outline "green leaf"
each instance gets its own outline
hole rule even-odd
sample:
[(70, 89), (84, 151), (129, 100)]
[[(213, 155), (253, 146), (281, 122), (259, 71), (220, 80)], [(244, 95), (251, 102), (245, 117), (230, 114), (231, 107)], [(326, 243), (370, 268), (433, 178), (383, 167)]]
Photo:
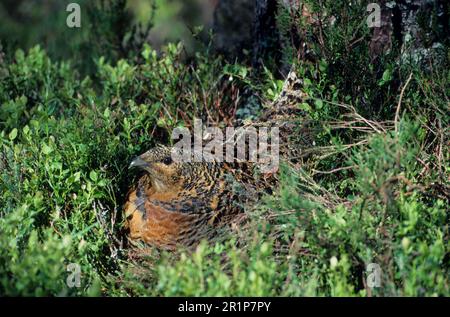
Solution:
[(383, 76), (382, 77), (383, 81), (388, 81), (392, 79), (392, 74), (391, 69), (387, 68), (389, 69), (387, 69), (383, 72)]
[(239, 72), (241, 77), (244, 79), (245, 79), (247, 75), (247, 71), (248, 72), (246, 67), (242, 67)]
[(163, 127), (167, 126), (167, 123), (165, 119), (163, 118), (159, 118), (157, 121), (157, 126), (159, 127)]
[(301, 103), (299, 106), (300, 109), (308, 112), (311, 112), (312, 110), (309, 104), (304, 102), (305, 103)]
[(111, 113), (110, 109), (108, 108), (107, 107), (104, 111), (104, 114), (103, 114), (105, 118), (109, 118)]
[(23, 128), (23, 132), (26, 136), (27, 135), (30, 133), (30, 129), (28, 125), (25, 125)]
[(90, 178), (93, 182), (97, 182), (98, 178), (98, 174), (94, 171), (91, 171), (89, 175)]
[(306, 87), (310, 87), (312, 84), (311, 80), (308, 78), (304, 78), (303, 80), (305, 88)]
[(18, 130), (15, 128), (10, 132), (9, 137), (9, 139), (12, 141), (16, 138), (18, 134)]
[(321, 72), (325, 72), (326, 71), (328, 66), (325, 60), (321, 60), (319, 63), (319, 69)]
[(388, 82), (392, 80), (392, 70), (389, 68), (387, 68), (383, 73), (382, 78), (378, 83), (379, 86), (383, 86), (384, 85)]
[(44, 143), (43, 142), (42, 149), (42, 153), (46, 155), (50, 154), (53, 150), (51, 147)]
[(316, 99), (315, 101), (315, 105), (316, 109), (321, 109), (323, 106), (323, 101), (320, 99)]

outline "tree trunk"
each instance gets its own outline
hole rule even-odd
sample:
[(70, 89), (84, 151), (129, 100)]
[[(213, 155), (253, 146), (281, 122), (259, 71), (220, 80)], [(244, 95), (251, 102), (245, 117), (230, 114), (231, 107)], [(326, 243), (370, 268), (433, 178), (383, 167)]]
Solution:
[(385, 0), (381, 2), (381, 26), (374, 29), (372, 39), (370, 45), (370, 52), (373, 58), (375, 59), (387, 50), (395, 46), (401, 49), (401, 57), (403, 61), (411, 61), (418, 64), (423, 67), (426, 67), (430, 60), (438, 63), (445, 59), (446, 52), (444, 46), (449, 40), (449, 19), (448, 12), (449, 6), (447, 0), (417, 0), (387, 1)]
[(272, 68), (280, 65), (282, 55), (280, 45), (280, 40), (276, 22), (277, 6), (277, 0), (260, 0), (256, 2), (254, 14), (253, 39), (253, 50), (252, 65), (257, 68), (258, 68), (267, 63), (272, 63), (270, 68)]
[(255, 68), (259, 68), (264, 65), (272, 69), (277, 67), (281, 61), (281, 53), (279, 36), (276, 23), (277, 5), (277, 0), (219, 0), (214, 13), (214, 45), (217, 51), (232, 61), (237, 60), (244, 62), (250, 62)]
[(237, 59), (241, 61), (248, 59), (250, 53), (252, 49), (252, 34), (255, 4), (255, 0), (219, 0), (215, 9), (214, 14), (213, 28), (214, 36), (214, 47), (217, 52), (223, 55), (232, 62)]

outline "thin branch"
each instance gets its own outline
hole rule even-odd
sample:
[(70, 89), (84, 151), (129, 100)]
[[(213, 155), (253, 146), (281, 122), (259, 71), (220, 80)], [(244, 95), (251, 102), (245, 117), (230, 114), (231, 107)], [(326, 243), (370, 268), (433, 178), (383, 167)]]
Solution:
[(398, 123), (400, 111), (402, 101), (405, 90), (412, 78), (412, 74), (411, 72), (406, 82), (401, 91), (397, 107), (394, 120), (395, 126), (395, 131), (397, 134), (398, 130)]
[(323, 171), (312, 169), (313, 173), (313, 175), (318, 174), (332, 174), (336, 172), (344, 170), (348, 170), (356, 168), (356, 165), (351, 165), (353, 166), (348, 166), (332, 169), (334, 170), (327, 171)]

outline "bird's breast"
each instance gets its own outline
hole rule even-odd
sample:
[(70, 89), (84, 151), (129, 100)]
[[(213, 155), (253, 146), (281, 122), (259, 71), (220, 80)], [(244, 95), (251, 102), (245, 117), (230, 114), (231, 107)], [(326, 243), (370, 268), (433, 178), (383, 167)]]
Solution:
[(200, 237), (202, 232), (208, 230), (208, 226), (207, 222), (209, 217), (208, 213), (203, 210), (204, 204), (195, 198), (191, 199), (184, 197), (179, 193), (165, 192), (164, 193), (147, 190), (142, 191), (139, 188), (129, 193), (127, 204), (125, 204), (126, 226), (129, 231), (129, 237), (133, 240), (142, 240), (147, 243), (162, 248), (173, 249), (179, 244), (187, 245)]

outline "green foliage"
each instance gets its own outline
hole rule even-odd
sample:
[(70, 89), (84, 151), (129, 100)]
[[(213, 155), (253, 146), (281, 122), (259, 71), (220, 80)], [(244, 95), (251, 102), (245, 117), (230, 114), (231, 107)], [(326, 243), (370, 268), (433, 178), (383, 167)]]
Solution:
[[(284, 59), (289, 63), (299, 60), (313, 60), (320, 71), (311, 73), (316, 82), (319, 78), (323, 89), (325, 81), (331, 81), (332, 85), (327, 85), (329, 95), (344, 94), (346, 102), (351, 102), (363, 114), (379, 115), (383, 117), (393, 110), (395, 94), (391, 91), (398, 89), (399, 65), (395, 61), (398, 52), (397, 43), (393, 43), (393, 47), (375, 59), (370, 54), (371, 31), (366, 24), (366, 10), (368, 1), (338, 1), (326, 0), (324, 1), (305, 1), (304, 5), (295, 8), (279, 5), (278, 23), (284, 48)], [(307, 15), (301, 10), (308, 8)]]
[[(53, 63), (39, 47), (32, 48), (27, 54), (17, 50), (15, 64), (3, 65), (5, 73), (0, 85), (0, 127), (0, 198), (2, 229), (0, 233), (2, 246), (10, 245), (11, 249), (2, 247), (1, 263), (2, 281), (0, 293), (11, 295), (32, 295), (88, 294), (91, 282), (114, 272), (118, 265), (117, 247), (112, 239), (121, 239), (121, 207), (130, 182), (127, 166), (132, 157), (142, 152), (157, 140), (164, 141), (173, 126), (179, 123), (177, 111), (179, 104), (188, 103), (189, 119), (204, 107), (199, 103), (201, 91), (214, 83), (210, 79), (214, 74), (204, 58), (198, 60), (198, 67), (191, 70), (180, 62), (180, 46), (169, 45), (165, 54), (159, 57), (149, 46), (142, 53), (145, 63), (138, 65), (121, 60), (114, 67), (101, 58), (97, 63), (99, 80), (97, 88), (88, 76), (81, 80), (68, 63)], [(85, 288), (70, 290), (64, 287), (67, 274), (65, 265), (72, 262), (81, 265)], [(30, 263), (36, 263), (36, 269), (29, 270)], [(163, 115), (164, 110), (172, 114), (171, 118)], [(9, 241), (17, 238), (17, 246)]]
[[(448, 142), (448, 67), (435, 74), (406, 66), (393, 60), (389, 54), (372, 66), (367, 51), (368, 30), (361, 23), (362, 2), (352, 1), (352, 6), (336, 1), (322, 1), (325, 11), (315, 2), (310, 2), (313, 12), (323, 12), (324, 18), (335, 16), (337, 21), (323, 25), (327, 40), (320, 44), (314, 37), (314, 25), (306, 29), (305, 38), (318, 59), (313, 62), (300, 60), (294, 67), (303, 82), (304, 101), (298, 105), (317, 129), (311, 156), (299, 166), (281, 165), (280, 185), (256, 205), (247, 208), (244, 221), (212, 243), (203, 242), (195, 249), (166, 253), (151, 249), (147, 257), (133, 259), (134, 249), (124, 247), (122, 208), (127, 191), (134, 178), (127, 168), (130, 159), (158, 142), (168, 143), (172, 129), (180, 125), (189, 126), (195, 116), (221, 125), (237, 119), (257, 119), (262, 109), (261, 102), (275, 100), (284, 82), (277, 79), (267, 70), (258, 74), (246, 65), (225, 63), (208, 52), (200, 52), (185, 60), (182, 45), (169, 44), (159, 52), (139, 42), (124, 47), (122, 40), (131, 38), (125, 29), (115, 32), (113, 27), (130, 23), (121, 0), (101, 13), (98, 32), (111, 44), (107, 53), (96, 48), (86, 53), (93, 62), (89, 77), (82, 77), (75, 60), (56, 61), (37, 45), (28, 51), (18, 50), (5, 61), (0, 62), (0, 295), (21, 296), (151, 295), (194, 296), (449, 296), (448, 267), (448, 190), (449, 154), (445, 147)], [(285, 37), (295, 21), (306, 21), (280, 8), (278, 25)], [(381, 285), (373, 288), (367, 285), (369, 263), (379, 264), (381, 271)], [(67, 286), (71, 262), (80, 266), (81, 288)], [(291, 60), (298, 48), (285, 41), (283, 51), (286, 60)], [(367, 108), (373, 103), (380, 107), (376, 112)], [(410, 73), (412, 77), (408, 87), (403, 86)], [(116, 16), (111, 8), (119, 8)]]
[(160, 278), (157, 285), (156, 294), (161, 294), (167, 296), (244, 296), (248, 295), (257, 296), (277, 295), (275, 286), (279, 284), (280, 276), (277, 272), (277, 267), (270, 242), (256, 243), (245, 250), (240, 249), (233, 245), (233, 241), (225, 244), (217, 244), (213, 247), (209, 247), (204, 243), (199, 245), (193, 254), (183, 253), (174, 267), (168, 265), (171, 261), (166, 259), (157, 267)]
[[(138, 295), (205, 296), (427, 296), (446, 296), (449, 290), (446, 256), (448, 252), (448, 229), (446, 204), (441, 198), (429, 203), (416, 178), (419, 167), (416, 162), (423, 136), (418, 130), (418, 124), (404, 119), (398, 134), (390, 133), (372, 136), (366, 145), (353, 152), (348, 160), (356, 163), (354, 170), (356, 189), (345, 202), (330, 203), (335, 197), (313, 186), (305, 171), (296, 171), (284, 166), (279, 191), (273, 196), (268, 196), (261, 205), (248, 213), (251, 218), (249, 226), (240, 229), (246, 233), (237, 244), (233, 237), (229, 242), (208, 245), (203, 243), (192, 253), (181, 253), (178, 257), (168, 253), (158, 260), (151, 271), (155, 280), (147, 287), (141, 289)], [(371, 271), (367, 270), (370, 263), (378, 264), (381, 269), (381, 284), (373, 289), (366, 285)], [(407, 176), (413, 183), (403, 183)]]
[[(306, 249), (311, 253), (301, 262), (309, 269), (313, 267), (322, 268), (320, 276), (326, 276), (319, 293), (323, 291), (330, 295), (367, 295), (368, 289), (363, 287), (362, 282), (367, 276), (364, 269), (368, 263), (378, 263), (382, 268), (382, 287), (371, 290), (373, 295), (393, 296), (410, 296), (443, 295), (448, 293), (448, 283), (445, 265), (446, 248), (444, 236), (448, 236), (445, 202), (439, 199), (429, 206), (424, 200), (425, 194), (411, 184), (398, 184), (402, 179), (399, 175), (407, 177), (413, 181), (418, 169), (415, 159), (419, 148), (420, 134), (416, 134), (415, 125), (404, 121), (398, 138), (391, 135), (377, 135), (370, 140), (367, 146), (355, 151), (351, 158), (355, 163), (355, 182), (358, 188), (348, 205), (340, 204), (332, 209), (316, 204), (304, 203), (305, 194), (301, 189), (302, 182), (287, 175), (280, 191), (280, 200), (276, 199), (269, 205), (275, 214), (294, 210), (289, 218), (280, 217), (279, 224), (286, 224), (287, 241), (292, 241), (298, 234), (301, 238), (297, 247)], [(411, 254), (416, 255), (420, 260), (414, 261)], [(296, 186), (300, 189), (292, 190)]]

